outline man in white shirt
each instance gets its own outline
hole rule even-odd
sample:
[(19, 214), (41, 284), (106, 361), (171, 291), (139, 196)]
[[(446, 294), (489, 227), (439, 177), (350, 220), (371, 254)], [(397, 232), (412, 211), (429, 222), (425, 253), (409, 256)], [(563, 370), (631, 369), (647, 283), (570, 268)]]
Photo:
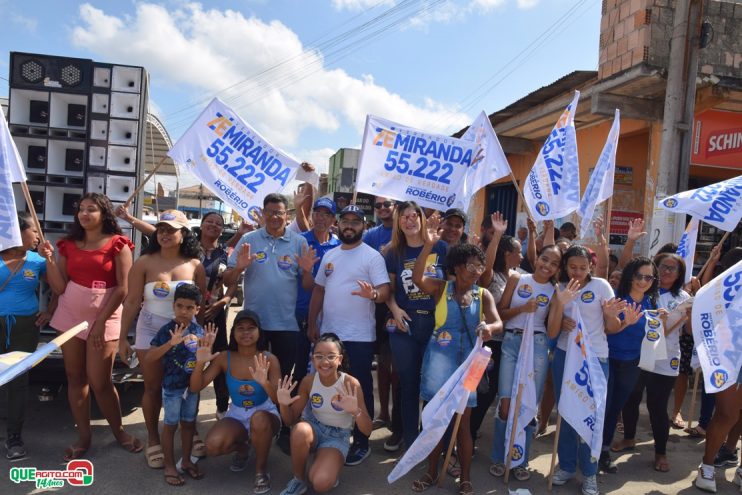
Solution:
[[(339, 222), (339, 238), (342, 243), (340, 247), (326, 252), (316, 277), (309, 310), (309, 324), (308, 332), (310, 339), (316, 340), (321, 333), (336, 333), (343, 342), (350, 365), (350, 374), (359, 380), (370, 415), (374, 414), (373, 382), (371, 372), (376, 334), (375, 329), (375, 303), (384, 303), (390, 294), (390, 282), (383, 257), (374, 249), (361, 241), (366, 221), (363, 212), (357, 205), (349, 205), (341, 211)], [(355, 429), (354, 434), (354, 443), (346, 458), (346, 465), (358, 465), (370, 454), (368, 438)], [(317, 324), (320, 311), (322, 315), (321, 327)]]

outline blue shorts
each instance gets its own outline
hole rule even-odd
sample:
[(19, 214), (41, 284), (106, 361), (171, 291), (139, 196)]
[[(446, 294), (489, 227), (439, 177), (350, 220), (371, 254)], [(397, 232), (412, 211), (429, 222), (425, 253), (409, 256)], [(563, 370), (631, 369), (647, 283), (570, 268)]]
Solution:
[(339, 450), (344, 459), (347, 455), (349, 450), (350, 444), (351, 429), (348, 429), (325, 425), (317, 420), (312, 414), (308, 414), (303, 418), (312, 428), (316, 440), (314, 450), (325, 448), (333, 448)]
[(199, 394), (190, 392), (189, 388), (177, 389), (168, 389), (162, 388), (162, 398), (164, 413), (164, 424), (171, 426), (178, 425), (179, 421), (188, 422), (195, 422), (197, 416), (199, 400)]

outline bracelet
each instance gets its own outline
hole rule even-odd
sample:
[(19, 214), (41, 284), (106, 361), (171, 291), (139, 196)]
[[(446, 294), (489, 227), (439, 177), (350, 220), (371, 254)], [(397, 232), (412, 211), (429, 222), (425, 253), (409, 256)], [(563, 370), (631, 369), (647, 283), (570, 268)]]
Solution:
[(371, 301), (376, 301), (378, 297), (378, 290), (374, 289), (372, 293)]
[(353, 418), (356, 418), (361, 415), (363, 411), (362, 410), (361, 408), (358, 408), (357, 412), (354, 414), (352, 414)]

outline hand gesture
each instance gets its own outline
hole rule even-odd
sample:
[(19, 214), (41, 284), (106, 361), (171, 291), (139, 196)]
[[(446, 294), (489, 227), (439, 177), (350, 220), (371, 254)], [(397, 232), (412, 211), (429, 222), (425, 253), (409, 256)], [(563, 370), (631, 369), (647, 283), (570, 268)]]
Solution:
[(129, 363), (133, 354), (133, 350), (130, 345), (126, 337), (119, 339), (119, 356), (122, 362)]
[(253, 225), (249, 223), (244, 220), (242, 220), (237, 231), (237, 233), (241, 236), (253, 230), (255, 230), (254, 229)]
[(709, 256), (709, 263), (710, 265), (715, 264), (718, 262), (721, 256), (721, 245), (715, 245), (712, 249)]
[(607, 242), (604, 233), (604, 227), (603, 218), (599, 217), (593, 220), (594, 233), (599, 245), (603, 245), (607, 244)]
[(639, 304), (633, 303), (628, 303), (623, 311), (624, 317), (624, 322), (628, 325), (633, 325), (641, 318), (643, 313)]
[(573, 330), (577, 327), (577, 322), (573, 319), (565, 316), (564, 315), (562, 319), (561, 330), (569, 332)]
[(254, 358), (255, 360), (255, 368), (249, 366), (249, 370), (253, 377), (253, 380), (265, 388), (268, 383), (268, 373), (270, 365), (269, 359), (262, 353), (257, 353)]
[(255, 259), (256, 259), (256, 255), (251, 254), (251, 245), (248, 243), (243, 243), (237, 255), (237, 267), (239, 270), (243, 270), (250, 266)]
[(37, 249), (39, 255), (43, 257), (49, 262), (51, 262), (53, 258), (54, 249), (52, 245), (48, 239), (44, 243), (39, 245)]
[(544, 220), (543, 223), (543, 231), (547, 233), (548, 229), (554, 229), (554, 221), (552, 220)]
[[(301, 208), (304, 203), (311, 195), (305, 193), (307, 186), (306, 184), (299, 186), (293, 194), (294, 208), (297, 209)], [(311, 184), (309, 187), (311, 192)]]
[(537, 230), (537, 226), (535, 221), (529, 216), (527, 219), (527, 228), (530, 236), (531, 235), (535, 235)]
[(605, 316), (611, 318), (618, 318), (620, 313), (625, 309), (627, 304), (624, 300), (616, 298), (611, 298), (610, 300), (604, 301), (603, 305), (603, 311)]
[(524, 305), (520, 306), (520, 311), (523, 313), (533, 313), (537, 310), (538, 306), (537, 302), (535, 298), (530, 298)]
[(335, 388), (338, 393), (338, 395), (333, 398), (332, 405), (340, 408), (347, 413), (354, 414), (358, 411), (358, 388), (353, 385), (347, 378), (342, 385)]
[(217, 356), (219, 355), (219, 351), (213, 354), (211, 352), (216, 337), (217, 329), (216, 325), (211, 321), (204, 326), (204, 336), (198, 339), (198, 347), (196, 353), (196, 361), (200, 363), (210, 362)]
[(295, 402), (300, 399), (299, 395), (292, 397), (291, 394), (299, 382), (294, 381), (292, 383), (292, 378), (287, 374), (280, 382), (277, 391), (277, 400), (280, 406), (291, 406)]
[(568, 283), (563, 289), (558, 286), (556, 288), (556, 295), (557, 299), (563, 307), (575, 300), (578, 295), (580, 290), (580, 286), (579, 282), (575, 279), (571, 279)]
[(316, 251), (312, 248), (308, 246), (302, 246), (300, 256), (294, 255), (295, 259), (300, 268), (305, 272), (311, 273), (313, 271), (314, 265), (321, 259), (316, 255)]
[(115, 212), (114, 212), (116, 216), (122, 219), (131, 224), (134, 217), (129, 213), (128, 209), (128, 205), (123, 204), (116, 207)]
[(494, 228), (496, 234), (500, 234), (501, 236), (505, 233), (507, 229), (508, 223), (502, 214), (498, 211), (499, 212), (494, 212), (491, 216), (492, 227)]
[(481, 242), (481, 238), (475, 233), (471, 233), (470, 235), (469, 233), (469, 239), (468, 243), (475, 246), (480, 247), (478, 248), (483, 249)]
[(375, 292), (373, 285), (369, 282), (360, 280), (356, 280), (359, 286), (359, 289), (351, 292), (351, 295), (359, 296), (367, 299), (372, 300)]
[(434, 212), (427, 220), (426, 225), (426, 229), (423, 233), (424, 238), (423, 240), (425, 244), (433, 245), (440, 240), (440, 235), (438, 232), (441, 223), (440, 219), (440, 215), (438, 212)]
[(642, 229), (644, 229), (644, 220), (641, 218), (637, 218), (629, 221), (628, 228), (627, 238), (631, 241), (636, 241), (648, 233)]
[(411, 320), (410, 316), (402, 308), (397, 307), (391, 311), (395, 322), (396, 327), (401, 331), (406, 333), (409, 329), (407, 322)]
[(171, 337), (170, 341), (170, 345), (173, 347), (183, 342), (185, 338), (188, 333), (188, 324), (183, 324), (177, 323), (174, 329), (169, 332)]

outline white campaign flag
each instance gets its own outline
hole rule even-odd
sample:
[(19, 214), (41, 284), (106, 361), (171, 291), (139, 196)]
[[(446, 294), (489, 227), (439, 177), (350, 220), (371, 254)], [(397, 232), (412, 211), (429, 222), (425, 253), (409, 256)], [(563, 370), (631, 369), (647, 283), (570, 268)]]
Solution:
[(574, 123), (580, 92), (576, 90), (574, 98), (564, 111), (543, 145), (529, 174), (523, 191), (526, 203), (536, 221), (557, 219), (562, 218), (577, 210), (580, 202), (579, 164)]
[[(506, 456), (510, 455), (510, 467), (517, 467), (525, 462), (526, 428), (536, 416), (538, 409), (537, 394), (535, 384), (534, 364), (533, 360), (534, 354), (534, 342), (533, 313), (528, 313), (522, 336), (511, 393), (511, 397), (505, 436), (505, 446)], [(518, 417), (514, 441), (510, 454), (507, 451), (513, 431), (513, 418)], [(520, 409), (516, 411), (517, 394), (521, 384), (523, 386), (521, 397)]]
[(658, 207), (676, 213), (685, 213), (725, 231), (733, 231), (742, 217), (742, 175), (737, 177), (696, 189), (679, 193), (659, 201)]
[(9, 172), (10, 176), (11, 182), (27, 182), (24, 165), (22, 161), (14, 141), (11, 136), (2, 108), (0, 106), (0, 151), (3, 155), (4, 164), (3, 168)]
[(299, 163), (279, 149), (271, 145), (256, 131), (218, 98), (215, 97), (168, 153), (178, 166), (195, 176), (211, 191), (246, 220), (255, 222), (265, 196), (282, 190), (296, 175)]
[(482, 339), (478, 338), (473, 349), (469, 355), (445, 383), (423, 410), (421, 416), (423, 429), (388, 476), (388, 482), (392, 483), (403, 476), (419, 463), (427, 457), (443, 436), (448, 427), (455, 412), (463, 415), (470, 393), (476, 390), (476, 386), (485, 370), (491, 355), (491, 349), (482, 346)]
[(644, 310), (645, 324), (645, 334), (641, 343), (639, 368), (652, 372), (655, 368), (656, 361), (667, 359), (667, 347), (664, 326), (660, 318), (658, 310)]
[(430, 133), (401, 125), (372, 115), (367, 115), (356, 183), (356, 191), (382, 196), (398, 200), (414, 200), (423, 207), (439, 210), (446, 210), (459, 202), (463, 192), (464, 178), (473, 161), (477, 146), (475, 142)]
[(592, 457), (598, 458), (601, 452), (604, 420), (607, 392), (607, 382), (599, 361), (590, 346), (589, 340), (585, 334), (585, 328), (579, 309), (575, 303), (571, 303), (572, 310), (571, 316), (577, 323), (576, 329), (569, 333), (558, 411), (563, 420), (567, 422), (590, 447)]
[(472, 124), (461, 137), (462, 140), (475, 142), (477, 146), (476, 155), (465, 177), (462, 197), (460, 203), (461, 208), (467, 208), (472, 197), (481, 189), (499, 179), (511, 175), (511, 170), (509, 164), (488, 116), (482, 111)]
[(704, 386), (707, 393), (716, 393), (736, 384), (742, 361), (742, 290), (742, 260), (704, 286), (696, 293), (692, 308), (692, 325), (695, 348), (703, 372)]
[(0, 113), (0, 118), (2, 122), (0, 129), (0, 251), (13, 247), (22, 246), (23, 242), (21, 236), (20, 226), (18, 220), (17, 211), (12, 183), (17, 171), (14, 170), (17, 165), (16, 160), (17, 152), (8, 132), (4, 116)]
[(602, 151), (594, 168), (579, 206), (578, 213), (581, 218), (580, 231), (582, 238), (589, 232), (589, 228), (596, 206), (613, 195), (616, 154), (620, 131), (620, 111), (616, 109), (613, 123)]
[(684, 283), (686, 284), (691, 281), (694, 263), (694, 259), (699, 226), (699, 219), (692, 217), (687, 226), (682, 236), (677, 249), (676, 254), (684, 260), (686, 266)]

